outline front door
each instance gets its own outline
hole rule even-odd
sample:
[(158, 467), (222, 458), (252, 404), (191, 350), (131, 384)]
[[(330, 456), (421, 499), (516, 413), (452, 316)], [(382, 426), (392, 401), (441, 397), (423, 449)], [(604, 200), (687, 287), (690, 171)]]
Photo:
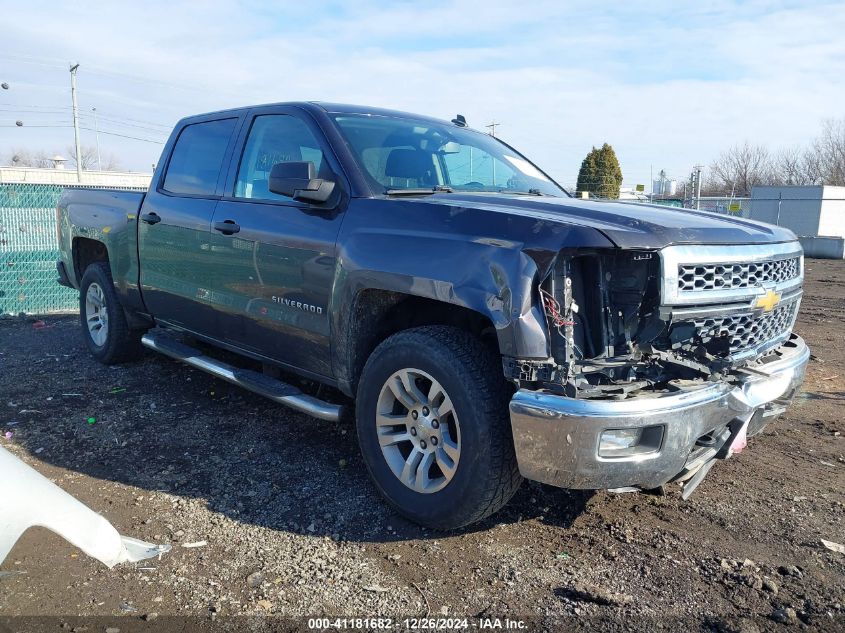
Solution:
[(210, 225), (219, 196), (235, 135), (238, 121), (236, 117), (196, 122), (185, 126), (178, 135), (167, 165), (162, 166), (163, 175), (156, 175), (154, 186), (145, 198), (138, 219), (138, 239), (140, 262), (140, 281), (143, 299), (149, 312), (158, 319), (194, 331), (215, 336), (218, 308), (210, 292), (215, 274), (214, 255), (211, 249)]
[(335, 272), (336, 241), (342, 218), (340, 202), (343, 198), (340, 183), (329, 202), (319, 205), (303, 203), (269, 191), (268, 184), (270, 170), (274, 164), (287, 161), (312, 161), (319, 176), (337, 180), (340, 169), (313, 122), (297, 109), (281, 106), (254, 110), (244, 128), (240, 161), (235, 161), (227, 185), (229, 190), (217, 205), (212, 222), (212, 248), (221, 263), (211, 292), (227, 297), (238, 308), (229, 313), (225, 329), (227, 342), (280, 362), (322, 376), (331, 376), (329, 306)]

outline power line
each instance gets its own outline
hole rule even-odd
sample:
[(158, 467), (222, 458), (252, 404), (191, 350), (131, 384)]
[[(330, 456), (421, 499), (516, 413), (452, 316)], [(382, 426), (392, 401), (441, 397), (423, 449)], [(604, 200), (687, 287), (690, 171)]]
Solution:
[[(140, 141), (163, 145), (167, 141), (138, 137), (100, 129), (98, 133), (102, 134)], [(60, 128), (73, 128), (72, 122), (67, 124), (43, 125), (26, 125), (22, 126), (10, 125), (4, 125), (0, 124), (0, 128), (21, 128), (25, 129), (40, 128), (49, 128), (53, 129)], [(79, 127), (83, 130), (96, 132), (95, 128), (80, 126)]]
[[(152, 143), (162, 145), (164, 145), (166, 141), (144, 138), (121, 134), (119, 133), (106, 131), (101, 129), (98, 133), (108, 135), (140, 141)], [(93, 128), (85, 127), (80, 128), (89, 131), (95, 131)]]
[[(37, 114), (67, 114), (73, 108), (60, 106), (47, 106), (25, 105), (25, 106), (9, 108), (0, 107), (0, 111), (5, 112), (23, 112)], [(107, 115), (99, 115), (99, 119), (106, 119), (124, 125), (134, 127), (149, 127), (150, 131), (159, 128), (168, 132), (172, 129), (172, 125), (163, 124), (147, 121), (117, 116), (111, 116)], [(83, 112), (79, 112), (80, 116), (89, 117), (93, 115)], [(15, 104), (0, 103), (0, 106), (15, 106)], [(133, 123), (123, 123), (127, 121)], [(137, 125), (142, 123), (147, 125)]]

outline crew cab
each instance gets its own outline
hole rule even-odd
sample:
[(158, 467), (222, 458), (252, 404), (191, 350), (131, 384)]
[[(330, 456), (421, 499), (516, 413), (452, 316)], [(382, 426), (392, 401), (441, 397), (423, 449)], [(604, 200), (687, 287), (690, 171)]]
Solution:
[(573, 198), (525, 156), (495, 137), (470, 129), (461, 115), (449, 121), (376, 108), (306, 102), (254, 106), (188, 117), (175, 125), (147, 192), (66, 189), (58, 206), (60, 283), (79, 289), (82, 332), (90, 352), (103, 363), (127, 362), (148, 347), (320, 419), (335, 420), (353, 412), (361, 453), (376, 488), (399, 513), (425, 526), (450, 530), (482, 519), (505, 505), (525, 478), (571, 489), (651, 490), (676, 481), (686, 498), (718, 460), (729, 457), (782, 412), (802, 382), (810, 351), (793, 330), (802, 295), (803, 253), (794, 235), (784, 228), (694, 210)]

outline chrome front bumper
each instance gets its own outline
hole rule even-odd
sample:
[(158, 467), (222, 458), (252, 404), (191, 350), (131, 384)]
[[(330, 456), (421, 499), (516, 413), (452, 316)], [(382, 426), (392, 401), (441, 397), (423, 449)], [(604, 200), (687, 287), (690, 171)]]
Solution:
[[(802, 382), (810, 353), (802, 338), (792, 335), (765, 364), (755, 365), (753, 370), (737, 370), (738, 384), (719, 382), (709, 383), (696, 390), (670, 395), (644, 396), (621, 400), (578, 400), (546, 392), (519, 390), (510, 401), (510, 414), (520, 473), (529, 479), (565, 488), (592, 489), (635, 487), (646, 489), (654, 488), (675, 479), (682, 479), (713, 458), (729, 456), (731, 443), (740, 430), (750, 436), (757, 433), (789, 403)], [(600, 437), (607, 429), (662, 428), (662, 435), (650, 452), (620, 457), (599, 456)], [(716, 444), (701, 441), (720, 438)]]

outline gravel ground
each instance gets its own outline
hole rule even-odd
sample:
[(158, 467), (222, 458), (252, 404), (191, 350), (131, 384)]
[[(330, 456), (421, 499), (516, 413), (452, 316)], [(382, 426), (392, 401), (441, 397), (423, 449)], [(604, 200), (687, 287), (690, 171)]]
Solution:
[[(665, 496), (571, 492), (527, 482), (506, 509), (483, 523), (456, 534), (431, 533), (401, 519), (377, 497), (359, 456), (352, 426), (312, 420), (150, 352), (136, 364), (110, 368), (96, 364), (84, 350), (76, 317), (46, 317), (42, 328), (31, 319), (0, 319), (0, 443), (112, 522), (122, 534), (175, 546), (160, 560), (107, 569), (48, 531), (36, 528), (25, 534), (0, 569), (0, 582), (0, 616), (55, 616), (81, 623), (99, 616), (119, 617), (124, 627), (160, 616), (186, 616), (195, 622), (245, 615), (442, 617), (495, 618), (546, 618), (546, 626), (584, 629), (761, 631), (785, 627), (845, 630), (845, 555), (822, 547), (820, 538), (845, 544), (845, 450), (843, 412), (845, 401), (845, 262), (808, 260), (806, 293), (797, 329), (814, 351), (804, 389), (793, 407), (735, 458), (717, 465), (689, 501), (683, 503), (675, 486)], [(181, 546), (206, 540), (202, 548)]]

